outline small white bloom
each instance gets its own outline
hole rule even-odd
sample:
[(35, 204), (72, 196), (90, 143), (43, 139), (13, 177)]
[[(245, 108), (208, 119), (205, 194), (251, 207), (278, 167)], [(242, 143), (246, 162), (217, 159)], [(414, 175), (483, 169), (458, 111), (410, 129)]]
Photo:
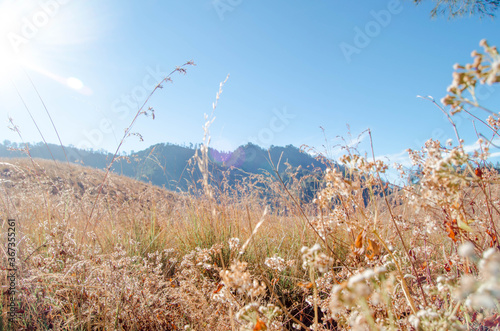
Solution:
[(416, 316), (415, 315), (411, 315), (409, 318), (409, 321), (412, 326), (416, 329), (418, 329), (420, 323), (420, 319)]
[(470, 296), (471, 304), (473, 308), (478, 309), (483, 308), (492, 309), (496, 307), (496, 300), (488, 294), (487, 293), (483, 293), (479, 294), (477, 293)]
[(360, 282), (364, 280), (364, 276), (362, 274), (358, 274), (349, 278), (348, 283), (349, 284), (347, 284), (349, 288), (352, 288), (355, 284)]
[(475, 256), (474, 245), (470, 242), (468, 241), (461, 245), (458, 249), (458, 254), (463, 257), (470, 258), (474, 256)]
[(371, 269), (366, 269), (368, 270), (365, 270), (362, 274), (364, 278), (364, 279), (368, 280), (375, 276), (375, 272)]

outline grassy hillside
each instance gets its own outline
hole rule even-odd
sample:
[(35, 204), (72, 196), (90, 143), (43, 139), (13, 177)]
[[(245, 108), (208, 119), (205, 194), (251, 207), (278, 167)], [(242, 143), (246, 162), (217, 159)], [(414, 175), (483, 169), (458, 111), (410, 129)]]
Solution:
[[(199, 180), (201, 176), (199, 169), (192, 166), (196, 148), (168, 144), (157, 144), (129, 155), (123, 155), (113, 163), (111, 170), (115, 173), (120, 174), (173, 191), (188, 191), (189, 187)], [(286, 162), (294, 169), (301, 167), (307, 176), (315, 170), (325, 170), (326, 165), (317, 160), (312, 156), (291, 145), (284, 147), (273, 146), (268, 150), (249, 143), (236, 149), (232, 152), (221, 152), (210, 148), (208, 153), (211, 163), (211, 180), (216, 184), (221, 182), (222, 178), (226, 177), (228, 184), (234, 186), (237, 182), (253, 175), (268, 173), (275, 173), (272, 164), (281, 161), (281, 165), (278, 170), (282, 175), (286, 170)], [(28, 144), (31, 157), (66, 162), (66, 156), (71, 163), (76, 163), (99, 169), (106, 169), (113, 158), (113, 154), (96, 151), (87, 151), (72, 147), (65, 147), (64, 151), (59, 145), (38, 143), (40, 144)], [(0, 145), (0, 157), (15, 158), (28, 157), (22, 146), (6, 141)], [(312, 197), (313, 186), (310, 193)]]
[[(327, 164), (316, 179), (291, 166), (279, 175), (270, 171), (252, 173), (263, 166), (265, 157), (257, 147), (250, 145), (231, 155), (216, 155), (204, 145), (193, 160), (201, 181), (192, 181), (186, 193), (174, 193), (128, 178), (85, 167), (35, 159), (0, 160), (2, 239), (1, 295), (2, 329), (23, 330), (368, 330), (488, 330), (500, 327), (500, 267), (499, 222), (500, 218), (499, 173), (486, 163), (492, 143), (481, 136), (477, 151), (469, 153), (457, 134), (457, 141), (445, 144), (430, 138), (421, 149), (408, 151), (417, 172), (397, 166), (404, 186), (390, 190), (381, 178), (389, 166), (373, 156), (361, 155), (347, 146), (338, 164)], [(485, 81), (500, 82), (498, 66), (487, 65), (480, 53), (473, 53), (475, 63), (456, 67), (453, 83), (442, 102), (453, 110), (447, 114), (453, 126), (452, 113), (478, 108), (463, 92)], [(236, 181), (227, 171), (217, 172), (219, 164), (237, 164), (247, 175)], [(490, 111), (485, 121), (496, 136), (500, 127), (500, 115)], [(309, 187), (303, 183), (310, 179), (318, 186), (313, 201), (301, 199)], [(486, 54), (500, 64), (499, 52), (482, 41)], [(147, 158), (150, 162), (164, 166), (163, 160)], [(156, 176), (152, 167), (146, 166), (143, 170)], [(282, 154), (277, 148), (271, 158)]]
[[(220, 203), (210, 199), (177, 194), (121, 176), (111, 175), (105, 182), (99, 198), (97, 197), (105, 172), (91, 168), (37, 159), (1, 159), (0, 176), (2, 186), (2, 219), (15, 218), (18, 241), (18, 287), (22, 289), (17, 295), (19, 318), (15, 329), (58, 329), (68, 325), (79, 328), (96, 327), (106, 329), (114, 325), (127, 329), (174, 329), (186, 324), (199, 323), (221, 328), (227, 321), (224, 315), (211, 317), (209, 321), (202, 321), (200, 314), (221, 309), (202, 298), (216, 290), (220, 281), (216, 271), (230, 264), (230, 260), (238, 255), (234, 245), (243, 245), (236, 238), (248, 238), (263, 216), (263, 207), (255, 196), (225, 195)], [(267, 227), (275, 233), (258, 232), (253, 239), (256, 244), (249, 247), (246, 252), (247, 261), (260, 265), (267, 255), (278, 251), (289, 252), (297, 259), (301, 244), (315, 241), (311, 234), (303, 233), (303, 227), (295, 216), (279, 217), (278, 212), (266, 216)], [(287, 296), (291, 302), (299, 293), (285, 280), (292, 291)], [(292, 270), (301, 275), (300, 265), (296, 264)], [(7, 234), (8, 222), (3, 222), (3, 230)]]

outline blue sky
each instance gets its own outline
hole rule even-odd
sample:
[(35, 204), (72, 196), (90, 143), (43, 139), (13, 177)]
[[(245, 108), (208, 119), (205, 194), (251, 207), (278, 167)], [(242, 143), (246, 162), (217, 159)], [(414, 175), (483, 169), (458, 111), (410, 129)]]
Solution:
[[(500, 25), (498, 20), (471, 17), (449, 20), (445, 17), (430, 18), (431, 0), (417, 7), (410, 1), (384, 0), (349, 1), (305, 0), (272, 1), (244, 0), (144, 1), (92, 0), (29, 0), (25, 1), (3, 1), (0, 6), (0, 140), (20, 141), (16, 134), (7, 128), (9, 116), (18, 125), (25, 141), (37, 142), (42, 140), (14, 87), (23, 98), (47, 141), (57, 144), (57, 137), (29, 79), (33, 80), (53, 119), (63, 143), (86, 148), (114, 150), (142, 101), (163, 74), (192, 59), (197, 66), (189, 67), (186, 75), (173, 75), (173, 84), (167, 84), (153, 96), (148, 105), (155, 109), (156, 119), (141, 117), (132, 130), (142, 134), (144, 142), (130, 136), (123, 147), (124, 151), (139, 150), (161, 141), (179, 144), (200, 143), (203, 137), (204, 112), (210, 114), (220, 82), (230, 75), (215, 111), (216, 118), (210, 129), (213, 147), (227, 151), (250, 141), (263, 147), (307, 144), (323, 152), (325, 144), (331, 157), (338, 153), (331, 147), (341, 142), (337, 137), (342, 136), (349, 141), (347, 124), (354, 139), (369, 127), (372, 132), (376, 156), (392, 156), (393, 161), (400, 159), (405, 148), (418, 148), (430, 137), (445, 141), (454, 136), (452, 128), (436, 106), (415, 96), (422, 95), (442, 99), (450, 82), (454, 63), (469, 63), (471, 50), (479, 49), (479, 41), (485, 37), (492, 45), (500, 45)], [(465, 117), (460, 119), (459, 129), (468, 144), (476, 141), (471, 122)], [(484, 104), (496, 109), (500, 94), (497, 87), (484, 91)], [(362, 135), (360, 149), (367, 150), (367, 135)]]

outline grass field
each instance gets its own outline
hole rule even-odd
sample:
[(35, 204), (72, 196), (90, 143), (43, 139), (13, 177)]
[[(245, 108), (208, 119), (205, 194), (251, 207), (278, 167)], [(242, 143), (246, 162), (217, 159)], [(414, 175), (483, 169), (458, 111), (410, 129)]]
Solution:
[[(365, 157), (348, 148), (338, 162), (347, 169), (341, 173), (332, 163), (324, 174), (316, 199), (309, 205), (297, 199), (300, 183), (284, 184), (277, 175), (261, 176), (222, 191), (211, 182), (207, 164), (208, 122), (204, 144), (194, 160), (204, 176), (200, 183), (194, 183), (190, 194), (172, 193), (153, 186), (109, 173), (80, 166), (28, 158), (0, 160), (2, 239), (2, 329), (25, 330), (327, 330), (482, 330), (499, 328), (500, 258), (498, 232), (500, 212), (499, 174), (486, 163), (491, 142), (481, 137), (479, 152), (466, 153), (457, 131), (457, 141), (448, 143), (430, 140), (419, 151), (409, 151), (415, 170), (399, 168), (406, 185), (397, 187), (380, 180), (389, 166), (371, 156)], [(461, 111), (472, 112), (489, 126), (494, 138), (500, 127), (499, 114), (482, 108), (469, 94), (479, 84), (500, 82), (500, 59), (497, 50), (483, 41), (484, 53), (473, 53), (474, 63), (455, 67), (454, 80), (442, 102), (453, 109), (448, 117), (453, 126), (452, 114)], [(16, 254), (11, 257), (8, 244), (13, 233)], [(9, 289), (14, 280), (16, 293), (12, 294)]]

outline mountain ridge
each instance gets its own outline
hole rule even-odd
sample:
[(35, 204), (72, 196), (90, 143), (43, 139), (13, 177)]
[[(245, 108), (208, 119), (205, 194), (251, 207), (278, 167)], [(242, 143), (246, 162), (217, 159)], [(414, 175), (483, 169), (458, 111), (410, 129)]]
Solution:
[[(193, 147), (189, 147), (168, 143), (157, 143), (137, 152), (119, 155), (111, 169), (114, 173), (119, 174), (174, 191), (187, 191), (189, 186), (201, 178), (201, 173), (192, 161), (197, 149)], [(219, 151), (212, 148), (208, 148), (208, 155), (211, 162), (209, 168), (214, 181), (221, 180), (223, 171), (229, 171), (229, 183), (233, 184), (241, 178), (255, 174), (275, 173), (273, 166), (279, 167), (278, 171), (282, 176), (286, 171), (285, 162), (293, 169), (301, 169), (303, 175), (313, 173), (315, 169), (326, 170), (326, 165), (311, 155), (292, 145), (282, 146), (272, 146), (267, 150), (255, 144), (247, 143), (230, 152)], [(71, 146), (64, 147), (64, 152), (60, 145), (37, 143), (28, 145), (31, 157), (66, 162), (66, 155), (71, 163), (79, 163), (96, 169), (106, 169), (113, 158), (113, 154), (102, 151), (84, 150)], [(15, 158), (28, 157), (19, 144), (4, 141), (0, 146), (0, 157)]]

